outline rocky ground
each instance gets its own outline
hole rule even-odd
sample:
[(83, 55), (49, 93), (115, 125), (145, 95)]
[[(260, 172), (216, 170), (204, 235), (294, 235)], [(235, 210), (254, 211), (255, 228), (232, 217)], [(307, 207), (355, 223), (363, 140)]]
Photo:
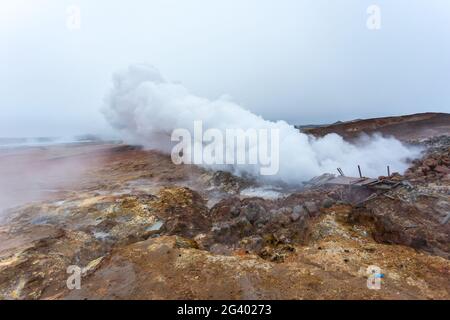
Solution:
[[(423, 159), (414, 162), (404, 176), (396, 174), (389, 178), (399, 183), (392, 189), (375, 191), (367, 189), (316, 184), (294, 189), (272, 188), (222, 172), (210, 172), (194, 166), (174, 166), (168, 156), (127, 146), (115, 145), (72, 147), (69, 152), (53, 148), (34, 150), (33, 159), (39, 159), (44, 164), (66, 163), (67, 159), (79, 163), (88, 161), (88, 165), (55, 189), (45, 194), (45, 200), (34, 201), (8, 210), (0, 227), (0, 299), (450, 299), (450, 176), (449, 161), (450, 141), (447, 136), (415, 142), (427, 147)], [(380, 291), (367, 288), (367, 268), (373, 265), (380, 267), (383, 275)], [(82, 269), (81, 289), (68, 290), (66, 282), (69, 276), (66, 269), (74, 264)], [(48, 168), (41, 164), (36, 170), (42, 170), (48, 176)], [(23, 159), (21, 155), (8, 154), (9, 158)]]

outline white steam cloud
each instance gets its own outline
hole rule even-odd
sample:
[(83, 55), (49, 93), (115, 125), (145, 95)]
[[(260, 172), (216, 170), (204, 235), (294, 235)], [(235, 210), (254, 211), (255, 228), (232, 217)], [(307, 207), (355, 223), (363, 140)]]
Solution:
[[(406, 146), (394, 138), (385, 138), (380, 136), (364, 137), (355, 144), (348, 143), (338, 134), (330, 134), (322, 138), (315, 138), (299, 132), (296, 128), (283, 121), (274, 122), (265, 120), (224, 97), (216, 100), (211, 100), (192, 94), (182, 85), (166, 81), (155, 68), (144, 65), (133, 65), (126, 70), (116, 74), (113, 79), (113, 87), (106, 100), (106, 105), (103, 111), (110, 124), (121, 132), (124, 141), (169, 153), (173, 145), (170, 139), (173, 130), (179, 128), (192, 129), (194, 121), (202, 120), (204, 129), (214, 128), (224, 131), (228, 129), (279, 129), (280, 140), (279, 173), (270, 179), (280, 179), (288, 183), (298, 183), (327, 172), (335, 173), (338, 166), (348, 175), (358, 176), (357, 165), (361, 166), (364, 175), (372, 177), (386, 174), (386, 166), (390, 164), (391, 170), (402, 172), (408, 168), (408, 160), (418, 157), (420, 150)], [(259, 168), (252, 166), (241, 166), (221, 167), (238, 174), (246, 173), (256, 174)]]

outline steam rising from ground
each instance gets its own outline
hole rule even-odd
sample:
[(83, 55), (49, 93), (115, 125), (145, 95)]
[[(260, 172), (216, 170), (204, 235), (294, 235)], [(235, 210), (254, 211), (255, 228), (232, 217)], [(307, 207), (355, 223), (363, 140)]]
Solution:
[[(170, 140), (173, 129), (182, 128), (192, 130), (194, 121), (202, 120), (204, 129), (216, 128), (224, 132), (228, 129), (279, 129), (280, 137), (279, 173), (269, 179), (280, 179), (288, 183), (299, 183), (326, 172), (335, 172), (338, 166), (348, 175), (357, 175), (357, 164), (361, 166), (364, 175), (373, 177), (386, 174), (386, 166), (390, 165), (392, 170), (402, 172), (408, 167), (408, 159), (417, 158), (420, 150), (406, 146), (394, 138), (385, 138), (380, 136), (362, 137), (355, 145), (344, 141), (338, 134), (330, 134), (322, 138), (315, 138), (302, 133), (284, 121), (273, 122), (265, 120), (224, 97), (215, 100), (211, 100), (192, 94), (182, 85), (166, 81), (155, 68), (143, 65), (133, 65), (126, 70), (116, 74), (113, 79), (113, 87), (107, 99), (107, 103), (103, 111), (110, 124), (121, 132), (125, 141), (132, 144), (138, 144), (165, 152), (170, 152), (173, 146)], [(246, 173), (256, 175), (259, 171), (255, 165), (236, 165), (220, 167), (238, 174)]]
[(0, 149), (0, 224), (6, 216), (6, 210), (20, 205), (34, 201), (48, 200), (61, 197), (69, 189), (74, 188), (86, 175), (87, 170), (91, 169), (101, 162), (95, 150), (100, 150), (102, 146), (86, 146), (85, 150), (83, 146), (74, 146), (57, 145), (45, 147), (28, 147), (4, 149)]

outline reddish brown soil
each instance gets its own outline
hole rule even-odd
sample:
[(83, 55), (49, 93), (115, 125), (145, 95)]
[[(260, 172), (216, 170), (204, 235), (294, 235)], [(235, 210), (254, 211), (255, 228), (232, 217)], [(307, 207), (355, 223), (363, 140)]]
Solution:
[(450, 114), (446, 113), (422, 113), (417, 114), (393, 117), (388, 117), (359, 120), (333, 124), (326, 126), (314, 128), (304, 128), (303, 131), (316, 136), (323, 136), (330, 133), (336, 133), (347, 139), (354, 139), (364, 133), (369, 134), (380, 133), (389, 136), (393, 136), (402, 141), (417, 140), (446, 134), (450, 134)]

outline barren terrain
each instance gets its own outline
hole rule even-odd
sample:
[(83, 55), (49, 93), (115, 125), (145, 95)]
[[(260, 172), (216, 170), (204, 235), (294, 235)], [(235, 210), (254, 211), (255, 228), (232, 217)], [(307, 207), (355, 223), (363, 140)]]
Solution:
[[(175, 166), (168, 155), (117, 144), (88, 144), (7, 150), (0, 151), (0, 174), (4, 180), (2, 193), (5, 209), (0, 226), (0, 299), (450, 299), (450, 115), (427, 114), (394, 119), (377, 119), (370, 122), (355, 122), (307, 131), (319, 135), (332, 131), (352, 137), (354, 133), (379, 131), (421, 144), (425, 149), (422, 159), (415, 161), (407, 172), (382, 178), (397, 183), (390, 189), (373, 191), (365, 188), (317, 183), (286, 188), (270, 187), (223, 172), (213, 172), (194, 166)], [(368, 266), (379, 266), (383, 275), (380, 291), (367, 288)], [(67, 287), (67, 268), (72, 265), (82, 268), (81, 288), (72, 290)]]
[(447, 135), (450, 131), (450, 114), (446, 113), (423, 113), (411, 115), (388, 117), (369, 119), (361, 119), (345, 122), (340, 122), (330, 125), (314, 127), (305, 127), (301, 129), (306, 133), (318, 136), (322, 136), (331, 133), (336, 133), (350, 140), (356, 138), (363, 133), (367, 134), (380, 133), (393, 136), (402, 141), (411, 141), (442, 135)]

